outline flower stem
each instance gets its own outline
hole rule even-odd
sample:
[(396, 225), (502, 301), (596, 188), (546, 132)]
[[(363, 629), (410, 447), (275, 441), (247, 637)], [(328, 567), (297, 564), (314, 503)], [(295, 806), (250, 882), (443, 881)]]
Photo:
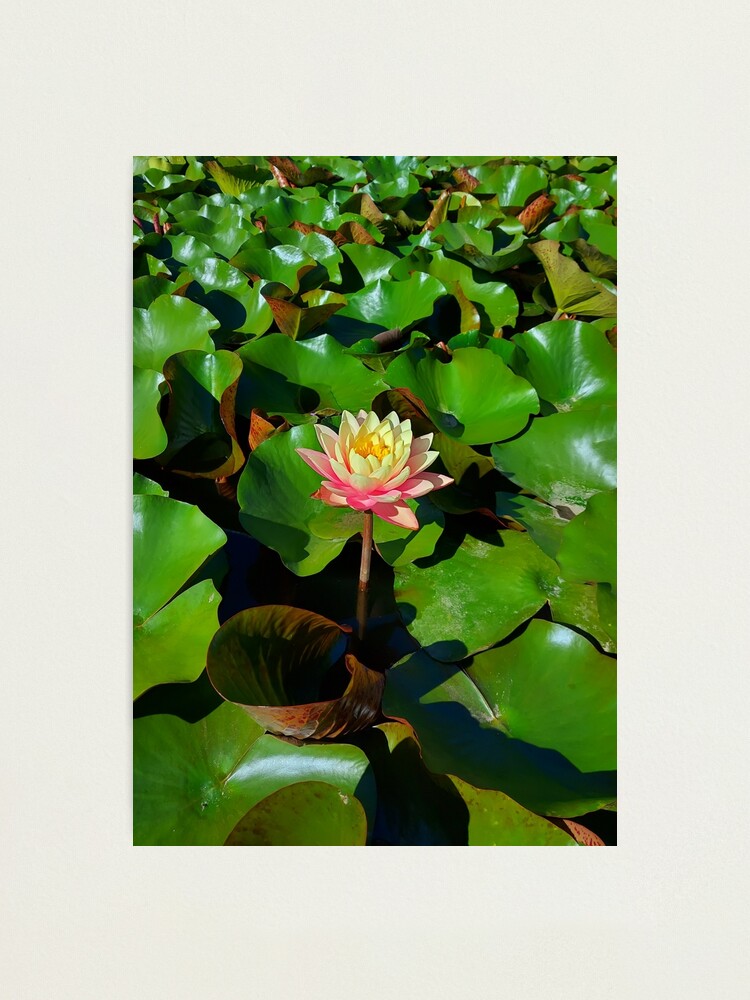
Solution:
[(362, 551), (358, 586), (357, 605), (358, 638), (361, 643), (364, 637), (367, 618), (367, 599), (370, 571), (373, 531), (373, 511), (365, 511), (362, 535)]

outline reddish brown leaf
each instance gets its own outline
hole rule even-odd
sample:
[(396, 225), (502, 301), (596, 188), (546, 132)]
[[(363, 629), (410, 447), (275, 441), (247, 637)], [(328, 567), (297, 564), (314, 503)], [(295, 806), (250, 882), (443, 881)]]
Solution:
[(350, 679), (344, 694), (338, 699), (293, 706), (242, 706), (254, 719), (268, 731), (276, 734), (306, 739), (333, 738), (365, 728), (374, 722), (379, 714), (385, 679), (384, 675), (365, 666), (352, 654), (346, 654), (345, 661)]
[(248, 442), (251, 450), (254, 450), (260, 444), (276, 432), (278, 428), (264, 412), (258, 408), (253, 408), (251, 412), (248, 438)]
[(373, 399), (372, 408), (383, 420), (390, 411), (395, 411), (399, 416), (401, 420), (410, 419), (415, 436), (436, 432), (436, 428), (429, 417), (426, 407), (409, 389), (400, 388), (386, 391), (381, 393)]
[(364, 245), (376, 245), (377, 242), (371, 234), (359, 223), (353, 221), (349, 221), (342, 224), (337, 231), (339, 235), (343, 238), (343, 242), (352, 242)]
[(421, 230), (423, 232), (432, 230), (446, 220), (447, 216), (448, 206), (451, 195), (451, 191), (445, 191), (440, 194), (435, 203), (429, 216)]
[(279, 331), (294, 340), (299, 336), (310, 332), (317, 328), (338, 311), (344, 307), (344, 302), (332, 302), (304, 309), (297, 305), (280, 298), (264, 295), (272, 312)]
[(278, 735), (300, 739), (334, 737), (367, 727), (379, 716), (385, 675), (365, 666), (351, 653), (344, 657), (350, 680), (340, 697), (296, 703), (296, 696), (303, 693), (308, 696), (320, 690), (323, 679), (340, 656), (345, 630), (334, 622), (308, 611), (282, 606), (266, 606), (246, 609), (225, 622), (212, 639), (207, 656), (207, 672), (212, 685), (223, 698), (239, 706), (268, 731)]
[(458, 168), (453, 172), (453, 176), (459, 184), (456, 190), (469, 193), (473, 192), (479, 183), (478, 179), (473, 176), (467, 168)]
[(548, 817), (549, 821), (553, 823), (570, 834), (577, 843), (584, 846), (606, 846), (603, 840), (590, 830), (582, 825), (569, 819), (557, 818), (552, 818)]
[(548, 217), (555, 205), (554, 199), (549, 198), (546, 194), (542, 194), (535, 199), (520, 212), (518, 218), (527, 233), (531, 232), (540, 226), (543, 221)]

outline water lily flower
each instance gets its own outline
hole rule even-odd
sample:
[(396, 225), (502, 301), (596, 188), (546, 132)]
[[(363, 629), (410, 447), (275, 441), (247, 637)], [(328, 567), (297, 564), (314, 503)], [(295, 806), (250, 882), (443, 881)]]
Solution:
[(313, 496), (332, 506), (347, 507), (360, 511), (370, 511), (390, 524), (414, 530), (419, 527), (416, 517), (405, 501), (453, 483), (451, 477), (424, 471), (438, 458), (438, 452), (429, 450), (433, 437), (432, 433), (414, 439), (410, 420), (401, 420), (394, 411), (381, 421), (376, 413), (362, 410), (356, 416), (344, 410), (338, 432), (319, 424), (314, 427), (324, 453), (306, 448), (295, 449), (303, 460), (324, 478), (320, 488)]

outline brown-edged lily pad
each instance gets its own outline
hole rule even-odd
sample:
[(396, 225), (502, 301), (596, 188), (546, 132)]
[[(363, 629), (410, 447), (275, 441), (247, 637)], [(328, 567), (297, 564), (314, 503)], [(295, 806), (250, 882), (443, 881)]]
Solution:
[(223, 698), (240, 706), (270, 733), (302, 739), (333, 737), (361, 729), (373, 722), (379, 711), (384, 681), (382, 674), (367, 667), (351, 654), (346, 654), (344, 661), (350, 679), (341, 695), (333, 698), (324, 696), (336, 682), (336, 670), (346, 646), (346, 633), (338, 624), (314, 613), (280, 605), (269, 605), (244, 610), (231, 618), (215, 634), (208, 651), (207, 669), (212, 685)]

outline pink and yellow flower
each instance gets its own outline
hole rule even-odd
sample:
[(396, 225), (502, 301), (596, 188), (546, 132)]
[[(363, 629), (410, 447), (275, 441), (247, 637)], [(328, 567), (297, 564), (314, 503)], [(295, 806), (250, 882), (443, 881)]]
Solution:
[(362, 410), (356, 416), (344, 410), (338, 432), (319, 424), (314, 425), (323, 453), (307, 448), (296, 449), (303, 460), (324, 478), (320, 488), (313, 496), (332, 506), (347, 507), (361, 511), (371, 510), (377, 516), (397, 526), (414, 530), (419, 526), (415, 515), (406, 502), (454, 482), (449, 476), (425, 472), (438, 456), (438, 452), (429, 450), (433, 437), (432, 433), (414, 439), (409, 419), (402, 421), (394, 411), (381, 421), (375, 413)]

